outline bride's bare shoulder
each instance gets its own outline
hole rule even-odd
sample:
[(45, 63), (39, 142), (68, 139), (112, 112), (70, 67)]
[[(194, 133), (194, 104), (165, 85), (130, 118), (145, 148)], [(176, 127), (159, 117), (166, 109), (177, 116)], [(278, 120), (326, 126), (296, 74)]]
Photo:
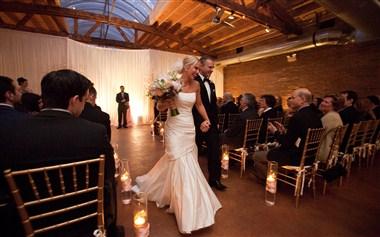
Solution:
[(193, 81), (192, 88), (194, 89), (193, 92), (198, 92), (200, 89), (200, 85), (198, 81), (194, 80)]

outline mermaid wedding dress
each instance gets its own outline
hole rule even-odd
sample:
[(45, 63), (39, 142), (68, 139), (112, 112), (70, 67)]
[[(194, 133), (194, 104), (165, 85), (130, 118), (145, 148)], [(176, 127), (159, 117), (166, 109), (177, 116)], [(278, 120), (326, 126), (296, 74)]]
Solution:
[(198, 154), (197, 147), (195, 143), (195, 130), (192, 113), (192, 109), (196, 98), (196, 93), (186, 93), (180, 92), (176, 99), (176, 104), (180, 114), (176, 116), (168, 118), (165, 124), (165, 153), (150, 171), (146, 174), (135, 179), (140, 190), (146, 192), (150, 201), (155, 201), (158, 207), (169, 206), (167, 212), (175, 214), (178, 228), (181, 233), (188, 233), (214, 224), (214, 217), (217, 210), (222, 206), (208, 184), (200, 168), (198, 161)]

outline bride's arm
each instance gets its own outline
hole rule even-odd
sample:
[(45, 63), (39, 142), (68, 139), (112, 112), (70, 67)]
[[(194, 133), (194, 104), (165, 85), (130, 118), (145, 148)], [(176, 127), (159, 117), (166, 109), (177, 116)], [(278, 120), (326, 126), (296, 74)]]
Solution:
[(206, 128), (208, 129), (211, 123), (210, 122), (208, 116), (201, 99), (200, 90), (200, 86), (198, 82), (196, 81), (195, 80), (196, 84), (196, 100), (195, 105), (197, 110), (201, 116), (204, 120), (201, 125), (201, 127), (204, 126), (208, 127)]

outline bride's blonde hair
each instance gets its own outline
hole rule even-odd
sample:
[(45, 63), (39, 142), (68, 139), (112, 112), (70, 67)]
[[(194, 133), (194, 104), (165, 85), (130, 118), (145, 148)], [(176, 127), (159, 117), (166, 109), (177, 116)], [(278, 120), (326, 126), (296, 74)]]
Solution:
[(176, 69), (177, 72), (182, 74), (184, 70), (197, 63), (198, 63), (199, 59), (197, 57), (193, 56), (187, 56), (182, 60), (182, 64), (180, 61), (178, 67)]

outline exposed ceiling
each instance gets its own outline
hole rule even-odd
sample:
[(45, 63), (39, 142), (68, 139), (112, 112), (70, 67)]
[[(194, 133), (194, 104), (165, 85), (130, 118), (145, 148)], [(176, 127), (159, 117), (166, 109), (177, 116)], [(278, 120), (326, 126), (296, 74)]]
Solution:
[[(354, 29), (339, 19), (335, 8), (330, 12), (325, 6), (331, 8), (326, 2), (335, 2), (340, 0), (198, 0), (92, 0), (22, 0), (18, 1), (6, 0), (0, 0), (0, 27), (13, 29), (68, 37), (82, 42), (106, 46), (135, 49), (144, 49), (149, 48), (181, 53), (200, 54), (207, 54), (221, 58), (232, 56), (241, 51), (257, 47), (264, 44), (285, 42), (322, 28), (338, 28), (344, 31), (349, 31)], [(358, 0), (363, 2), (376, 2), (377, 0)], [(357, 0), (348, 0), (353, 3)], [(379, 5), (374, 5), (380, 9)]]

